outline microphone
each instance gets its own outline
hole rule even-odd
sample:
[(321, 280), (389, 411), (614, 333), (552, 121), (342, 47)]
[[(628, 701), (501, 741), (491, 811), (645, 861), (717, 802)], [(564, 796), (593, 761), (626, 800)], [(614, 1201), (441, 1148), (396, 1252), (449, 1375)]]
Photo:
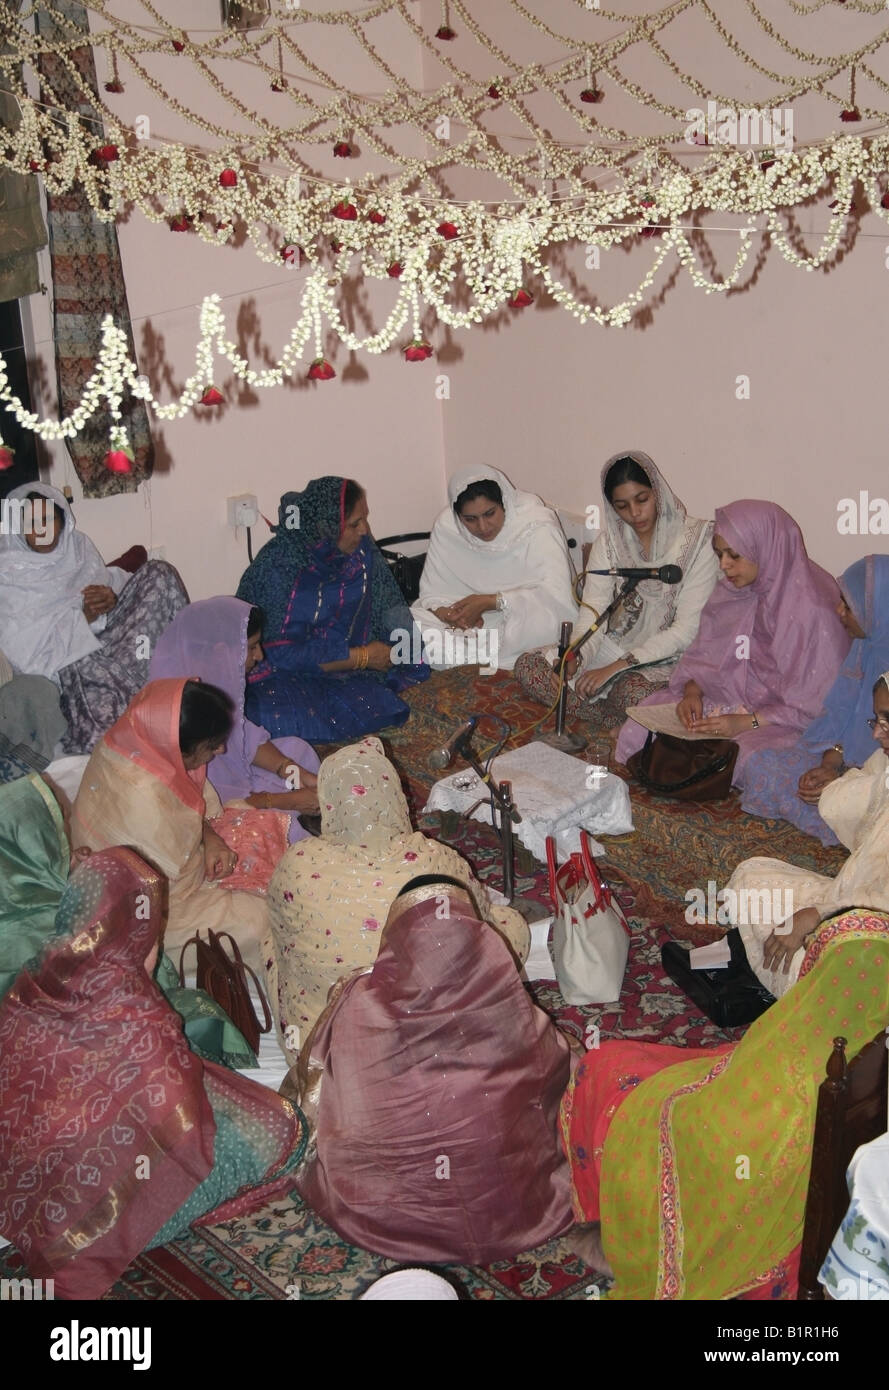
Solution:
[(629, 579), (641, 580), (650, 579), (657, 580), (666, 584), (677, 584), (683, 579), (683, 572), (680, 566), (669, 564), (657, 567), (645, 568), (616, 568), (585, 571), (591, 574), (617, 576)]
[(454, 756), (462, 752), (464, 747), (471, 739), (480, 716), (474, 715), (458, 728), (443, 747), (433, 750), (430, 754), (428, 760), (430, 767), (436, 770), (446, 769), (451, 763)]

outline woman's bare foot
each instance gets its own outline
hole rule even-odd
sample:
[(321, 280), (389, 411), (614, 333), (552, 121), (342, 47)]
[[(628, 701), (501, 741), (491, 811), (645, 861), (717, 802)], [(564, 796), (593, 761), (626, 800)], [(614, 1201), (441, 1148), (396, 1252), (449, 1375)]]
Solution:
[(566, 1243), (572, 1251), (581, 1257), (587, 1265), (598, 1273), (610, 1278), (614, 1277), (613, 1270), (604, 1253), (601, 1238), (601, 1225), (597, 1222), (586, 1224), (576, 1224), (566, 1236)]

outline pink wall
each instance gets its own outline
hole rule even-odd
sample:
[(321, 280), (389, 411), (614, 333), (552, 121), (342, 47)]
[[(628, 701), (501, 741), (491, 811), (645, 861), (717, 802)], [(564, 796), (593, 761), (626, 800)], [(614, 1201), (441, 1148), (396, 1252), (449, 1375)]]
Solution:
[[(397, 352), (354, 361), (342, 347), (335, 349), (336, 381), (265, 392), (257, 400), (156, 427), (162, 464), (140, 494), (78, 505), (78, 519), (108, 557), (135, 541), (159, 548), (180, 568), (194, 598), (233, 589), (245, 562), (245, 543), (226, 526), (226, 496), (255, 491), (266, 514), (272, 516), (280, 493), (324, 472), (352, 474), (368, 486), (376, 534), (428, 526), (445, 498), (445, 476), (480, 460), (505, 468), (515, 482), (574, 512), (599, 501), (599, 465), (615, 450), (636, 446), (651, 452), (691, 511), (707, 516), (717, 504), (742, 496), (766, 496), (786, 506), (801, 522), (813, 556), (835, 572), (886, 541), (881, 535), (839, 535), (837, 503), (860, 492), (889, 497), (881, 415), (888, 333), (885, 312), (889, 232), (873, 215), (863, 222), (852, 249), (830, 273), (806, 274), (769, 251), (753, 282), (728, 296), (705, 296), (681, 272), (658, 301), (676, 263), (671, 256), (648, 302), (655, 307), (646, 326), (610, 330), (581, 325), (538, 293), (535, 306), (452, 338), (435, 329), (439, 361), (407, 366)], [(258, 343), (276, 357), (290, 328), (294, 286), (303, 273), (261, 263), (250, 249), (215, 249), (134, 216), (119, 232), (142, 369), (160, 380), (144, 335), (162, 338), (164, 362), (180, 384), (189, 373), (201, 295), (220, 292), (234, 337), (239, 313), (255, 312)], [(586, 270), (581, 247), (569, 260), (578, 280), (607, 305), (637, 286), (657, 243), (643, 242), (630, 253), (604, 252), (599, 270)], [(685, 33), (699, 79), (735, 90), (738, 71), (706, 31)], [(441, 80), (436, 65), (393, 25), (390, 41), (405, 73), (429, 87)], [(180, 128), (126, 76), (125, 112), (150, 112), (160, 133), (178, 136)], [(343, 81), (366, 86), (367, 76), (346, 39), (328, 40)], [(848, 47), (847, 18), (826, 20), (811, 19), (805, 35)], [(809, 138), (836, 117), (800, 103), (796, 138)], [(48, 304), (33, 297), (35, 335), (50, 366)], [(715, 231), (707, 238), (719, 265), (729, 268), (736, 237)], [(175, 7), (182, 23), (207, 24), (207, 0), (190, 0)], [(519, 55), (549, 57), (531, 30), (511, 31)], [(51, 481), (77, 483), (63, 450), (55, 446)], [(831, 215), (822, 203), (807, 213), (806, 234), (823, 231)], [(574, 32), (587, 32), (581, 11), (561, 5), (545, 7), (547, 18), (570, 8)], [(660, 80), (638, 54), (631, 68), (636, 79)], [(631, 102), (611, 91), (609, 110), (630, 118)], [(750, 377), (750, 400), (736, 399), (736, 377)], [(446, 373), (451, 398), (436, 399), (435, 378)], [(411, 10), (434, 21), (439, 6), (425, 2)], [(270, 116), (280, 111), (270, 93), (256, 90)], [(671, 78), (670, 99), (696, 104)], [(788, 22), (787, 6), (773, 3), (766, 10)], [(217, 382), (234, 398), (234, 382)]]

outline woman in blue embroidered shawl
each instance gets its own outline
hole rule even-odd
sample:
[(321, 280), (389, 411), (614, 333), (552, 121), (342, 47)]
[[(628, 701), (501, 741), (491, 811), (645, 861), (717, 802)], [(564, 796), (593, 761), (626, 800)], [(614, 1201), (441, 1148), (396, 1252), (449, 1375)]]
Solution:
[(786, 819), (829, 846), (840, 843), (817, 809), (822, 790), (851, 766), (861, 766), (873, 753), (873, 737), (866, 723), (871, 714), (873, 684), (889, 666), (889, 555), (869, 555), (850, 566), (838, 580), (842, 598), (838, 612), (853, 641), (845, 661), (825, 698), (823, 710), (792, 749), (764, 749), (750, 756), (744, 771), (742, 810), (755, 815)]
[(313, 742), (345, 741), (407, 720), (409, 708), (395, 693), (429, 676), (429, 666), (404, 664), (398, 658), (412, 646), (413, 623), (410, 611), (369, 531), (366, 494), (355, 481), (330, 476), (312, 480), (303, 491), (283, 494), (274, 534), (242, 576), (236, 597), (263, 609), (265, 660), (248, 676), (246, 717), (268, 730), (272, 737), (294, 735)]

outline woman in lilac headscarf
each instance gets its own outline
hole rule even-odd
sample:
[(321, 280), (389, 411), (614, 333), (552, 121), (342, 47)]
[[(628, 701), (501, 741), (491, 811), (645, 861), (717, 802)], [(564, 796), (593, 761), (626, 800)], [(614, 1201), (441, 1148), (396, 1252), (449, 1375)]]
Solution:
[[(320, 763), (317, 755), (310, 745), (296, 736), (271, 741), (267, 731), (244, 718), (245, 676), (262, 658), (260, 610), (234, 597), (218, 597), (191, 603), (181, 611), (157, 641), (149, 670), (149, 681), (167, 677), (196, 677), (225, 691), (235, 706), (234, 724), (224, 753), (213, 758), (206, 772), (222, 803), (245, 799), (255, 808), (292, 812), (289, 840), (292, 844), (308, 835), (298, 819), (299, 813), (317, 814), (316, 775)], [(299, 768), (298, 780), (292, 769)]]
[[(732, 739), (740, 747), (733, 781), (743, 787), (743, 763), (756, 748), (790, 746), (817, 715), (851, 643), (836, 612), (841, 596), (835, 579), (808, 558), (800, 527), (782, 507), (766, 501), (742, 500), (716, 510), (713, 543), (722, 574), (703, 610), (698, 635), (676, 666), (669, 686), (645, 700), (644, 705), (676, 703), (678, 719), (693, 732)], [(644, 744), (647, 730), (630, 718), (621, 730), (615, 755), (623, 762)]]

